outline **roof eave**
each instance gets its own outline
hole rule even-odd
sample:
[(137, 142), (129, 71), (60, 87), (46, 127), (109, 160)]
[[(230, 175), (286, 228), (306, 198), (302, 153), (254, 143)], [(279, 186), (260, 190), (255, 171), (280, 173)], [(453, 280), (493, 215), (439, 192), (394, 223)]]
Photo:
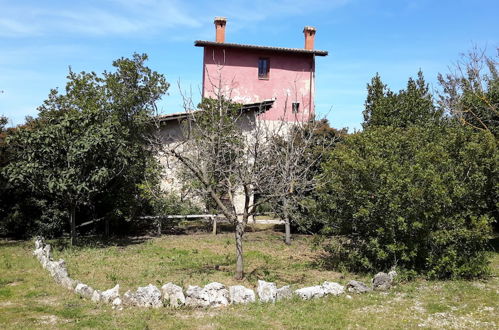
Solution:
[(302, 54), (304, 55), (309, 54), (319, 56), (327, 56), (329, 51), (319, 50), (311, 50), (299, 48), (272, 47), (268, 46), (251, 45), (243, 44), (225, 43), (221, 43), (209, 41), (196, 40), (193, 44), (197, 47), (218, 47), (235, 48), (244, 49), (261, 50), (275, 52), (282, 52), (287, 53)]
[[(269, 110), (272, 106), (275, 100), (275, 99), (264, 100), (264, 101), (247, 104), (242, 105), (241, 109), (245, 112), (253, 110), (258, 114), (263, 113)], [(162, 115), (156, 117), (159, 122), (166, 122), (176, 120), (182, 120), (188, 117), (194, 113), (199, 110), (194, 111), (189, 111), (178, 113)]]

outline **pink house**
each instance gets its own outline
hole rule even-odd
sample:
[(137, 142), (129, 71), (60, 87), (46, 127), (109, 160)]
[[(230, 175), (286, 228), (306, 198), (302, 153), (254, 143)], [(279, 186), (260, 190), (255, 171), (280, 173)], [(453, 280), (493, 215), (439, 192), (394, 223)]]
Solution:
[[(246, 115), (238, 118), (242, 131), (249, 132), (255, 128), (255, 115), (259, 119), (268, 122), (284, 120), (291, 124), (311, 120), (314, 114), (315, 56), (327, 56), (327, 51), (314, 50), (314, 39), (316, 30), (312, 27), (304, 27), (305, 41), (305, 48), (291, 48), (260, 46), (229, 43), (225, 42), (226, 19), (218, 17), (215, 19), (216, 41), (195, 41), (195, 46), (204, 47), (203, 68), (202, 97), (206, 98), (222, 96), (243, 104), (241, 109)], [(195, 110), (188, 109), (189, 111), (158, 116), (161, 125), (158, 134), (167, 148), (186, 148), (184, 132), (181, 123), (192, 115)], [(178, 162), (167, 155), (163, 154), (159, 158), (165, 166), (165, 179), (163, 183), (165, 190), (177, 191), (184, 199), (192, 193), (189, 185), (185, 186), (181, 176), (178, 172)], [(242, 212), (245, 204), (244, 195), (238, 191), (234, 195), (234, 202), (238, 212)], [(279, 126), (268, 125), (269, 129)]]
[(226, 18), (216, 17), (214, 22), (216, 30), (216, 41), (196, 41), (195, 46), (204, 47), (202, 96), (216, 98), (220, 93), (236, 102), (245, 104), (268, 103), (272, 104), (271, 108), (260, 115), (260, 119), (269, 120), (308, 121), (314, 114), (315, 70), (315, 56), (327, 56), (328, 52), (314, 49), (315, 28), (306, 26), (303, 31), (305, 35), (305, 48), (288, 48), (225, 43), (225, 36)]

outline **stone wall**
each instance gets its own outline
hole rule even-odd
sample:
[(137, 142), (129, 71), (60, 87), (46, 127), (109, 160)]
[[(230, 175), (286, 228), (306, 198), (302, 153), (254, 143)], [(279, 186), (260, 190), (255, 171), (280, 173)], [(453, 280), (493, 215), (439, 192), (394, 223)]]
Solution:
[(278, 288), (275, 283), (258, 280), (256, 294), (253, 289), (238, 285), (227, 287), (221, 283), (215, 282), (208, 284), (203, 287), (197, 286), (188, 286), (186, 290), (170, 282), (165, 284), (160, 288), (150, 284), (133, 291), (129, 290), (122, 295), (119, 294), (120, 288), (119, 284), (112, 288), (102, 291), (98, 290), (70, 277), (63, 259), (56, 261), (52, 260), (50, 244), (45, 244), (43, 238), (36, 238), (34, 254), (40, 262), (58, 284), (74, 292), (82, 297), (96, 302), (110, 304), (115, 308), (120, 309), (124, 306), (157, 308), (164, 307), (178, 308), (185, 306), (195, 308), (218, 307), (226, 306), (230, 304), (246, 304), (258, 301), (262, 303), (274, 303), (280, 300), (296, 297), (305, 300), (319, 298), (330, 295), (339, 296), (347, 292), (356, 293), (363, 293), (375, 290), (389, 290), (397, 273), (393, 271), (389, 273), (378, 273), (373, 279), (373, 284), (372, 288), (361, 282), (351, 281), (345, 286), (338, 283), (327, 281), (319, 285), (297, 289), (293, 291), (289, 285)]

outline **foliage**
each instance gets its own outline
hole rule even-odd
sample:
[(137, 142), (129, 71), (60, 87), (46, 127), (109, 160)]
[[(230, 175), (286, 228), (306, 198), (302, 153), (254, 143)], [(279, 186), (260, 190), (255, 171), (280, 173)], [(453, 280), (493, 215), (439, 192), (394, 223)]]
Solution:
[(119, 219), (131, 218), (139, 208), (137, 185), (143, 180), (147, 167), (152, 161), (152, 151), (145, 147), (152, 125), (151, 117), (155, 110), (155, 102), (166, 92), (168, 85), (164, 77), (144, 66), (147, 56), (135, 54), (132, 59), (120, 59), (113, 62), (116, 72), (104, 72), (101, 77), (93, 72), (76, 74), (70, 70), (64, 95), (55, 90), (51, 91), (48, 98), (39, 109), (40, 113), (38, 118), (30, 120), (28, 124), (13, 131), (6, 139), (10, 157), (3, 171), (9, 183), (54, 206), (62, 206), (70, 213), (73, 237), (75, 212), (79, 209), (81, 215), (94, 218), (98, 216)]
[(319, 198), (318, 191), (321, 186), (325, 185), (329, 178), (324, 173), (322, 168), (324, 163), (328, 160), (329, 154), (348, 134), (347, 129), (336, 129), (331, 127), (327, 119), (322, 119), (310, 124), (313, 126), (305, 128), (305, 131), (312, 135), (312, 140), (307, 144), (305, 152), (307, 156), (301, 157), (301, 161), (309, 165), (306, 175), (308, 180), (313, 177), (315, 182), (309, 191), (305, 191), (293, 198), (293, 206), (291, 213), (292, 224), (295, 230), (302, 233), (315, 234), (319, 233), (327, 223), (321, 218), (316, 217), (317, 203)]
[(434, 106), (434, 102), (428, 86), (424, 79), (423, 73), (419, 70), (417, 79), (409, 78), (406, 89), (396, 93), (392, 91), (382, 82), (381, 77), (377, 74), (372, 78), (371, 83), (367, 85), (368, 93), (365, 104), (363, 129), (379, 126), (408, 127), (415, 125), (423, 126), (440, 122), (442, 118), (442, 112)]
[(485, 51), (475, 48), (467, 54), (462, 56), (461, 60), (454, 65), (451, 72), (445, 75), (439, 74), (438, 79), (442, 88), (439, 97), (439, 105), (443, 110), (448, 112), (464, 124), (478, 129), (490, 131), (497, 138), (499, 138), (499, 74), (498, 70), (499, 58), (499, 47), (495, 56), (486, 56)]
[(323, 169), (331, 179), (326, 187), (320, 193), (320, 215), (329, 222), (325, 232), (329, 235), (340, 235), (336, 244), (328, 245), (332, 260), (354, 270), (374, 272), (388, 269), (393, 266), (424, 273), (430, 277), (447, 278), (479, 276), (487, 272), (487, 260), (484, 250), (491, 231), (490, 223), (494, 220), (490, 203), (497, 205), (499, 194), (499, 155), (497, 142), (491, 134), (474, 132), (470, 129), (434, 126), (409, 128), (377, 127), (348, 137), (333, 151)]
[(327, 155), (346, 133), (345, 130), (337, 130), (330, 127), (326, 119), (305, 122), (296, 122), (283, 134), (276, 134), (269, 143), (271, 160), (275, 165), (274, 174), (277, 179), (270, 182), (268, 192), (272, 197), (267, 204), (273, 212), (285, 222), (286, 243), (290, 244), (291, 226), (294, 230), (307, 233), (318, 232), (323, 224), (312, 216), (312, 212), (315, 202), (315, 191), (328, 180), (321, 169), (321, 165)]
[(204, 213), (190, 199), (186, 200), (174, 192), (168, 192), (161, 188), (161, 173), (162, 169), (160, 164), (151, 158), (149, 166), (146, 169), (144, 180), (138, 185), (141, 198), (148, 207), (147, 213), (155, 215), (180, 215), (197, 214)]

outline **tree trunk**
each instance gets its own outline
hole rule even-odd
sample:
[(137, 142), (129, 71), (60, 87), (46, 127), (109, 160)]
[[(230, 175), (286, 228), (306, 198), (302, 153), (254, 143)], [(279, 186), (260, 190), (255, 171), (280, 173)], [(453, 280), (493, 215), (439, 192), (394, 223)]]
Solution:
[(162, 231), (162, 219), (163, 218), (159, 217), (157, 219), (157, 236), (160, 237), (161, 237)]
[(290, 222), (289, 217), (286, 217), (285, 222), (285, 244), (290, 245), (291, 245), (291, 233)]
[(283, 212), (285, 224), (285, 244), (290, 245), (291, 245), (291, 234), (290, 221), (288, 209), (288, 201), (285, 197), (283, 200)]
[(244, 227), (244, 223), (238, 220), (236, 220), (236, 228), (235, 232), (236, 244), (236, 269), (235, 278), (238, 280), (242, 280), (244, 276), (243, 263), (243, 241)]
[(212, 231), (213, 235), (217, 235), (217, 219), (216, 217), (212, 217), (212, 226), (213, 224)]
[(75, 211), (75, 205), (72, 205), (70, 208), (70, 225), (71, 229), (70, 236), (70, 245), (73, 246), (76, 242), (76, 230)]

